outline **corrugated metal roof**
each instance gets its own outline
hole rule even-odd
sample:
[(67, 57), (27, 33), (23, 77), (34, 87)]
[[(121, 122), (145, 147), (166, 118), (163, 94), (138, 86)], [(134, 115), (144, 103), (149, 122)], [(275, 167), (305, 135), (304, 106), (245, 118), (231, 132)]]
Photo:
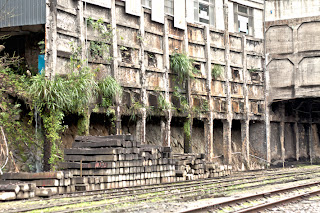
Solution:
[(6, 27), (19, 26), (29, 25), (46, 24), (46, 0), (0, 0), (0, 28)]

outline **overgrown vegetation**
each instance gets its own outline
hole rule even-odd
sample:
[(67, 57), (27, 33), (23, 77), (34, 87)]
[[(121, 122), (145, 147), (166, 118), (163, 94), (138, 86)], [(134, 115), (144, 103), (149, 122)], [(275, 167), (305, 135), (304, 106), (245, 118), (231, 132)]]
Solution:
[(87, 20), (87, 25), (92, 28), (96, 30), (99, 34), (99, 39), (96, 41), (90, 41), (90, 54), (92, 58), (97, 59), (102, 59), (110, 61), (112, 59), (109, 55), (110, 49), (110, 43), (112, 36), (113, 31), (110, 24), (105, 24), (103, 20), (101, 18), (95, 21), (90, 16)]
[(171, 103), (167, 101), (162, 93), (160, 95), (159, 93), (158, 100), (159, 109), (164, 111), (172, 109), (172, 107)]
[(183, 92), (185, 89), (187, 81), (194, 78), (194, 74), (200, 72), (193, 67), (193, 60), (189, 58), (186, 54), (182, 53), (174, 53), (170, 59), (170, 69), (178, 76), (174, 80), (176, 84), (174, 87), (174, 91), (173, 95), (179, 99), (180, 104), (180, 108), (177, 110), (187, 114), (187, 118), (185, 122), (183, 127), (185, 138), (184, 148), (186, 153), (191, 150), (191, 129), (193, 117), (192, 115), (193, 113), (192, 107), (191, 107), (187, 97)]
[(258, 69), (251, 66), (250, 70), (249, 68), (248, 71), (252, 73), (253, 72), (257, 72), (258, 70)]
[(119, 84), (113, 77), (109, 76), (108, 75), (105, 79), (101, 80), (98, 84), (99, 90), (102, 96), (102, 101), (101, 106), (104, 107), (108, 107), (112, 106), (113, 102), (116, 101), (118, 102), (122, 96), (123, 90), (121, 86)]
[(176, 74), (177, 74), (176, 82), (180, 85), (181, 85), (189, 78), (193, 78), (194, 76), (194, 74), (193, 62), (186, 54), (182, 53), (174, 53), (170, 58), (170, 66), (172, 71)]
[[(87, 66), (87, 61), (82, 59), (82, 50), (80, 46), (74, 43), (70, 43), (72, 51), (69, 65), (70, 73), (62, 76), (57, 75), (50, 79), (46, 77), (44, 72), (33, 76), (23, 75), (18, 75), (16, 71), (21, 58), (17, 57), (10, 57), (7, 55), (0, 57), (0, 70), (2, 77), (0, 84), (6, 84), (0, 91), (0, 97), (6, 97), (13, 96), (22, 101), (29, 107), (30, 113), (29, 112), (30, 125), (34, 119), (33, 115), (40, 115), (41, 118), (43, 141), (39, 142), (32, 137), (21, 127), (19, 119), (9, 122), (12, 117), (21, 114), (22, 109), (18, 103), (11, 103), (11, 100), (2, 98), (0, 105), (0, 125), (4, 126), (5, 130), (8, 135), (12, 135), (11, 142), (12, 140), (11, 148), (21, 150), (20, 154), (24, 159), (21, 161), (25, 163), (28, 156), (21, 152), (28, 149), (21, 149), (18, 142), (23, 141), (26, 146), (30, 148), (34, 146), (43, 149), (44, 170), (55, 169), (58, 162), (63, 159), (63, 149), (61, 139), (61, 133), (66, 127), (63, 123), (64, 117), (69, 114), (77, 114), (79, 118), (78, 127), (79, 134), (88, 134), (90, 116), (89, 105), (97, 101), (99, 94), (102, 98), (100, 106), (108, 109), (112, 107), (115, 102), (119, 101), (122, 95), (122, 89), (115, 79), (109, 76), (99, 81), (96, 78), (96, 72)], [(91, 52), (102, 56), (102, 52), (107, 54), (110, 46), (107, 43), (110, 39), (112, 32), (109, 27), (105, 25), (101, 19), (95, 21), (89, 18), (88, 22), (92, 27), (98, 31), (101, 36), (101, 40), (95, 43), (94, 49), (90, 49)], [(13, 134), (19, 132), (18, 136)], [(33, 145), (33, 141), (38, 144)]]

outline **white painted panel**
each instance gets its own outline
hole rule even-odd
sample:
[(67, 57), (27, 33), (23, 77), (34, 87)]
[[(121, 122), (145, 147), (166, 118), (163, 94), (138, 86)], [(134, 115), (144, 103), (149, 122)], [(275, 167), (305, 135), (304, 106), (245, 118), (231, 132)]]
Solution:
[(164, 23), (164, 0), (152, 0), (152, 10), (151, 19), (156, 22), (163, 23)]
[(254, 37), (256, 38), (263, 39), (263, 14), (262, 10), (255, 9), (253, 10), (254, 26)]
[(85, 2), (92, 4), (97, 5), (102, 7), (111, 8), (111, 0), (82, 0)]
[(248, 34), (248, 28), (247, 30), (248, 22), (248, 17), (243, 17), (245, 16), (238, 15), (239, 29), (240, 32), (243, 32)]
[(216, 24), (215, 24), (217, 29), (222, 30), (224, 30), (225, 29), (224, 24), (224, 19), (223, 4), (223, 0), (216, 0), (215, 3), (215, 8), (216, 20)]
[(187, 16), (186, 21), (190, 23), (194, 23), (194, 0), (186, 0)]
[(137, 16), (140, 16), (141, 14), (141, 10), (142, 6), (141, 5), (141, 1), (139, 0), (126, 0), (125, 3), (125, 7), (126, 13)]
[(228, 2), (228, 24), (229, 32), (234, 32), (234, 13), (233, 2)]
[(174, 27), (181, 29), (185, 29), (186, 27), (186, 17), (185, 10), (186, 6), (185, 4), (185, 0), (174, 0)]

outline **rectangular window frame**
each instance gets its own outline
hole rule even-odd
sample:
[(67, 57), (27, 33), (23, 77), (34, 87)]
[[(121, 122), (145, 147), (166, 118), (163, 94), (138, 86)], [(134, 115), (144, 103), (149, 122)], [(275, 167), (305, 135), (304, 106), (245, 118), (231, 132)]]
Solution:
[[(233, 4), (234, 14), (234, 31), (237, 33), (246, 34), (244, 35), (250, 36), (254, 36), (254, 21), (253, 12), (253, 8), (243, 5), (235, 3)], [(247, 28), (247, 32), (241, 32), (239, 27), (239, 16), (241, 16), (247, 18), (248, 18)], [(240, 11), (239, 12), (239, 7), (242, 9), (246, 9), (247, 11), (248, 12)]]
[[(215, 20), (214, 11), (215, 11), (214, 4), (214, 0), (194, 0), (193, 3), (194, 1), (193, 7), (194, 5), (194, 22), (200, 24), (204, 24), (213, 26), (215, 25), (214, 20)], [(200, 17), (200, 5), (207, 6), (209, 11), (208, 14), (208, 18), (207, 20), (204, 16)]]
[(141, 5), (146, 8), (151, 9), (152, 7), (152, 0), (141, 0)]
[(174, 0), (164, 0), (164, 10), (166, 15), (174, 16)]

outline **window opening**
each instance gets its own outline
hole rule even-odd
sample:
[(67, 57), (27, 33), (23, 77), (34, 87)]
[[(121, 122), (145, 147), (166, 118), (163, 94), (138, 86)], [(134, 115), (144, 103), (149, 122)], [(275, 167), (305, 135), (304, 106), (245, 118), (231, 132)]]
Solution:
[(214, 5), (213, 0), (195, 0), (194, 3), (194, 20), (197, 22), (214, 25)]
[(173, 15), (174, 11), (174, 4), (173, 0), (165, 0), (164, 5), (165, 9), (164, 7), (164, 10), (166, 14), (171, 15), (173, 16), (174, 14)]
[(234, 22), (235, 32), (245, 33), (245, 34), (249, 35), (253, 35), (253, 9), (248, 7), (237, 4), (234, 4)]
[(150, 8), (151, 9), (152, 4), (152, 0), (141, 0), (141, 3), (143, 7)]

